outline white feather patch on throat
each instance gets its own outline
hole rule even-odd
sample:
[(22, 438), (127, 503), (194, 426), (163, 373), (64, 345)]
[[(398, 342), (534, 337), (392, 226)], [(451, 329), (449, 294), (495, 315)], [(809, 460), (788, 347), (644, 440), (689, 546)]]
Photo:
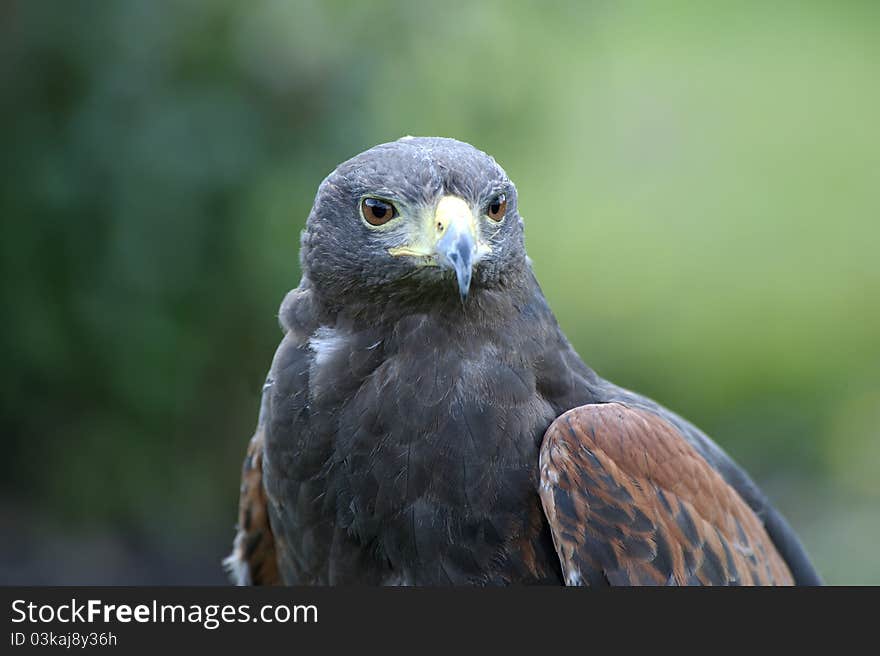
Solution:
[(335, 329), (321, 326), (309, 340), (309, 348), (315, 355), (315, 365), (320, 367), (331, 358), (334, 353), (345, 345), (345, 340)]

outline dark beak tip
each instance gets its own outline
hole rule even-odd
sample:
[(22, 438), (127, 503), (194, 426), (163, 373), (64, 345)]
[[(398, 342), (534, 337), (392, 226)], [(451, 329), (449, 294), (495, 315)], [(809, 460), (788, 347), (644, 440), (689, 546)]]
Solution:
[(466, 253), (459, 252), (460, 257), (450, 257), (456, 276), (457, 283), (462, 302), (466, 301), (472, 281), (472, 259), (469, 251)]
[(471, 282), (470, 270), (463, 276), (457, 273), (457, 279), (460, 297), (463, 304), (465, 302), (468, 296)]

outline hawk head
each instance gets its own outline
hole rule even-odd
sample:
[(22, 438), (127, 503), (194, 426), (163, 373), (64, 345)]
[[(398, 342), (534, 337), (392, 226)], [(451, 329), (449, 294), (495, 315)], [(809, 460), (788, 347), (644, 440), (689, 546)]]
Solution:
[(323, 297), (341, 305), (360, 300), (374, 303), (402, 297), (432, 299), (450, 296), (464, 303), (480, 289), (502, 288), (516, 282), (527, 268), (522, 220), (517, 211), (516, 188), (493, 158), (468, 144), (453, 139), (405, 137), (397, 141), (375, 146), (340, 165), (321, 183), (302, 238), (301, 263), (309, 282)]

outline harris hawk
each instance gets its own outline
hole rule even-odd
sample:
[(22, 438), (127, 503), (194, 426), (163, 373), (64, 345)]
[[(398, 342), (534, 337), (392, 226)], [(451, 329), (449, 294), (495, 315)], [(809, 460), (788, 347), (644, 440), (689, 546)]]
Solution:
[(820, 584), (819, 578), (794, 532), (746, 473), (698, 428), (651, 400), (601, 378), (581, 360), (561, 330), (540, 289), (526, 254), (515, 186), (491, 156), (453, 138), (407, 138), (374, 147), (339, 165), (320, 185), (301, 240), (302, 282), (282, 301), (279, 316), (284, 335), (265, 381), (258, 423), (244, 463), (237, 532), (227, 566), (239, 584), (497, 585), (502, 584), (630, 585)]

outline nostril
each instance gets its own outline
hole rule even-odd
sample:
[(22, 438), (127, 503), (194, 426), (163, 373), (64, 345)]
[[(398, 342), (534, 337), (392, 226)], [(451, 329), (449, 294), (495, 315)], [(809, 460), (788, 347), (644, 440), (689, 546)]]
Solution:
[(443, 232), (444, 228), (444, 226), (442, 222), (438, 222), (437, 225), (437, 231), (441, 233)]

